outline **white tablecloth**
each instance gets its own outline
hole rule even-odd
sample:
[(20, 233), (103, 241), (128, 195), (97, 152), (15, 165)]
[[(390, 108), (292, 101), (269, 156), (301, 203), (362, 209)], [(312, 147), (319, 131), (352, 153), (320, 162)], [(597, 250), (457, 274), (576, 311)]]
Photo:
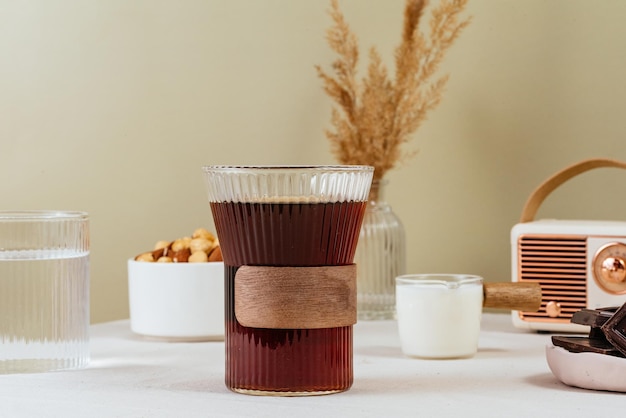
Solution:
[(30, 417), (286, 417), (389, 417), (393, 416), (430, 417), (578, 417), (623, 416), (626, 409), (626, 394), (578, 389), (563, 385), (551, 374), (545, 359), (545, 347), (549, 342), (549, 335), (518, 330), (513, 327), (509, 315), (484, 314), (478, 354), (474, 358), (453, 360), (422, 360), (403, 357), (400, 349), (395, 321), (361, 321), (354, 328), (354, 385), (348, 392), (323, 396), (291, 398), (249, 396), (230, 392), (224, 385), (224, 342), (190, 343), (171, 343), (150, 341), (131, 334), (128, 320), (95, 325), (91, 329), (91, 363), (87, 369), (37, 374), (0, 375), (0, 418)]

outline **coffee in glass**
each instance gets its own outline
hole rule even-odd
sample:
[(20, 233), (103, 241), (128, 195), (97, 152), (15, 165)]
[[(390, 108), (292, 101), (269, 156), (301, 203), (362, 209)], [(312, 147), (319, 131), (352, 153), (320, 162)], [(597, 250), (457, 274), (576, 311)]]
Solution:
[[(356, 166), (267, 166), (247, 167), (211, 166), (204, 168), (211, 208), (225, 263), (226, 355), (226, 384), (231, 390), (242, 393), (291, 396), (333, 393), (349, 389), (353, 379), (352, 348), (352, 322), (339, 319), (334, 324), (332, 311), (340, 318), (344, 309), (355, 309), (348, 301), (355, 289), (346, 290), (353, 278), (346, 277), (346, 284), (333, 278), (350, 275), (349, 270), (338, 267), (352, 265), (373, 171), (372, 167)], [(260, 326), (246, 326), (240, 321), (249, 305), (257, 305), (261, 313)], [(243, 265), (249, 270), (252, 284), (245, 297), (236, 282), (245, 283), (236, 275)], [(292, 325), (312, 322), (306, 313), (328, 308), (331, 314), (310, 326)], [(264, 292), (262, 301), (256, 296), (254, 286), (277, 286)], [(280, 299), (286, 286), (291, 296)], [(237, 303), (237, 299), (246, 297), (245, 301)]]

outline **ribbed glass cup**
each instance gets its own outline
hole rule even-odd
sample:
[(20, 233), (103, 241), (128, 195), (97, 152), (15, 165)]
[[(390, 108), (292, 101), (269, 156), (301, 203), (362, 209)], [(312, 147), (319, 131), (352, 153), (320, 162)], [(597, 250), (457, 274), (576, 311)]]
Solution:
[(82, 212), (39, 211), (0, 211), (0, 374), (38, 372), (85, 367), (89, 361), (89, 238), (88, 215)]
[(204, 170), (210, 204), (225, 264), (225, 304), (226, 386), (236, 392), (259, 395), (290, 396), (318, 395), (344, 391), (350, 388), (353, 378), (352, 349), (352, 326), (318, 329), (272, 329), (244, 327), (236, 319), (234, 309), (234, 280), (237, 269), (243, 265), (268, 266), (335, 266), (352, 264), (374, 168), (363, 166), (267, 166), (247, 167), (207, 166)]

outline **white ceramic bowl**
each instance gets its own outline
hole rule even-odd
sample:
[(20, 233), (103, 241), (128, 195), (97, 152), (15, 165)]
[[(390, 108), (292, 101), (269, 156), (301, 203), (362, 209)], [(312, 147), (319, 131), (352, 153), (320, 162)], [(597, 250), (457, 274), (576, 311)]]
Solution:
[(220, 262), (196, 263), (159, 263), (128, 260), (129, 301), (131, 330), (140, 335), (157, 339), (172, 341), (201, 341), (222, 340), (224, 336), (224, 264)]

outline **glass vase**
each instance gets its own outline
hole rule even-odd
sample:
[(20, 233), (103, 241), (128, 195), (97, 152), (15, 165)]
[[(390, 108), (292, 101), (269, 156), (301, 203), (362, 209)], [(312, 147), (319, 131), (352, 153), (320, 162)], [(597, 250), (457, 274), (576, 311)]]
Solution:
[(365, 320), (395, 319), (395, 277), (405, 274), (406, 264), (406, 247), (404, 226), (385, 199), (385, 190), (389, 181), (384, 179), (373, 181), (370, 191), (367, 208), (364, 217), (354, 261), (357, 265), (357, 311), (358, 319)]

